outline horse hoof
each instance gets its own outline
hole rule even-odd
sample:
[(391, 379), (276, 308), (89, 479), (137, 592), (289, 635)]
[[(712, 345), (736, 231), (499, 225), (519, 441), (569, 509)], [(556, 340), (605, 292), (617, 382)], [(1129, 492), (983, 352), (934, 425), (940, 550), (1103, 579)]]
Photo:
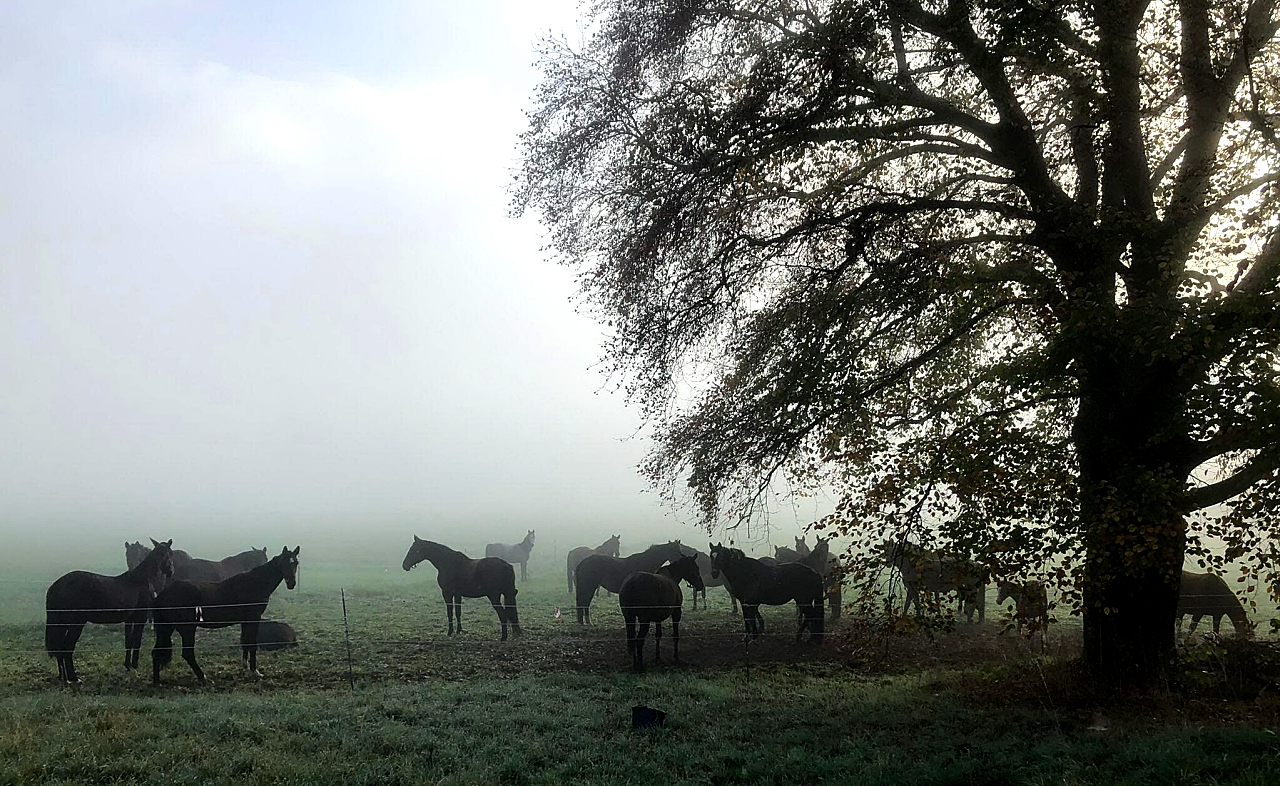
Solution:
[(263, 678), (263, 674), (260, 670), (254, 669), (252, 672), (252, 676), (259, 678)]

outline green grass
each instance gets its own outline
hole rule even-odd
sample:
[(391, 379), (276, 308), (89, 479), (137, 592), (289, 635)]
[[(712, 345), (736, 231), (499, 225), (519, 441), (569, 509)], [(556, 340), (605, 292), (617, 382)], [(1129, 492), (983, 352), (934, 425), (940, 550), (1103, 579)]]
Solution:
[[(154, 689), (149, 679), (150, 638), (144, 643), (142, 675), (123, 672), (120, 628), (89, 626), (77, 655), (84, 686), (56, 686), (53, 665), (40, 651), (44, 578), (6, 574), (10, 600), (0, 608), (0, 784), (15, 783), (433, 783), (580, 783), (1155, 784), (1270, 784), (1280, 782), (1280, 742), (1270, 730), (1222, 716), (1162, 705), (1108, 706), (1105, 725), (1052, 690), (1022, 689), (1002, 700), (996, 680), (1030, 680), (1031, 646), (996, 634), (994, 625), (950, 639), (899, 639), (883, 673), (867, 674), (846, 666), (846, 626), (822, 649), (790, 643), (791, 610), (768, 610), (769, 631), (782, 635), (744, 650), (723, 594), (712, 589), (712, 610), (685, 613), (684, 665), (629, 674), (615, 597), (596, 598), (593, 628), (581, 629), (570, 620), (562, 573), (545, 563), (519, 591), (525, 637), (501, 644), (495, 614), (482, 601), (466, 601), (466, 635), (446, 638), (443, 606), (429, 565), (407, 575), (396, 566), (304, 563), (298, 590), (278, 589), (267, 615), (294, 623), (303, 644), (295, 650), (262, 654), (265, 679), (241, 673), (234, 630), (201, 632), (197, 652), (214, 685), (198, 686), (180, 658), (164, 674), (170, 684)], [(665, 728), (636, 732), (629, 727), (633, 704), (653, 705), (669, 713)], [(944, 660), (959, 641), (994, 659), (954, 672)], [(356, 688), (349, 688), (340, 589), (346, 590)], [(913, 658), (900, 658), (904, 646), (916, 648)]]

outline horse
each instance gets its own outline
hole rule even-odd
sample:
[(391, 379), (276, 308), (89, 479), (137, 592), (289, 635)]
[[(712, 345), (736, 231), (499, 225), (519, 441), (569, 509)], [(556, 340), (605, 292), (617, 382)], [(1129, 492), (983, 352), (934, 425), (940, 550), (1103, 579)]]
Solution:
[(403, 570), (408, 571), (424, 560), (430, 561), (437, 570), (437, 581), (446, 604), (449, 636), (454, 635), (454, 616), (456, 610), (458, 634), (462, 633), (461, 607), (463, 597), (488, 597), (501, 623), (501, 641), (507, 641), (509, 623), (517, 636), (522, 634), (518, 618), (514, 569), (510, 563), (495, 557), (475, 559), (441, 544), (415, 537), (402, 563)]
[(1193, 617), (1188, 636), (1193, 634), (1202, 617), (1209, 616), (1212, 621), (1214, 635), (1220, 634), (1221, 617), (1225, 616), (1231, 620), (1238, 636), (1249, 637), (1253, 635), (1253, 625), (1248, 619), (1242, 604), (1223, 579), (1215, 574), (1182, 571), (1177, 613), (1177, 628), (1180, 635), (1184, 615), (1189, 615)]
[(172, 638), (175, 630), (182, 639), (182, 654), (200, 683), (206, 683), (206, 677), (195, 657), (195, 634), (197, 628), (220, 628), (241, 624), (242, 655), (246, 668), (256, 677), (262, 676), (256, 664), (261, 619), (271, 595), (283, 580), (290, 591), (296, 587), (300, 546), (291, 550), (285, 547), (281, 553), (264, 564), (217, 582), (174, 580), (156, 597), (153, 615), (155, 642), (152, 653), (153, 684), (161, 685), (160, 672), (172, 660)]
[[(297, 646), (297, 635), (294, 629), (287, 623), (275, 620), (261, 619), (259, 623), (256, 643), (258, 650), (263, 651), (279, 650), (291, 647)], [(241, 643), (242, 647), (248, 644), (248, 632), (242, 625), (241, 636)], [(243, 652), (247, 658), (247, 650)]]
[[(187, 552), (179, 550), (173, 551), (173, 573), (172, 580), (183, 580), (213, 582), (220, 581), (266, 563), (270, 559), (265, 546), (261, 550), (252, 548), (246, 551), (215, 561), (191, 557)], [(131, 567), (148, 553), (149, 549), (139, 543), (125, 543), (126, 561)]]
[(485, 557), (500, 558), (512, 564), (519, 564), (521, 571), (520, 581), (525, 581), (527, 577), (527, 564), (531, 550), (534, 546), (534, 540), (535, 534), (534, 530), (529, 530), (523, 540), (519, 544), (510, 545), (499, 543), (491, 543), (486, 546)]
[(745, 629), (744, 641), (748, 642), (763, 633), (764, 621), (759, 611), (759, 604), (780, 605), (795, 600), (800, 617), (795, 641), (799, 641), (807, 628), (810, 643), (821, 643), (824, 634), (823, 583), (817, 572), (807, 565), (799, 563), (788, 563), (771, 566), (747, 556), (739, 549), (712, 544), (709, 550), (712, 563), (712, 577), (725, 574), (731, 583), (742, 607)]
[[(701, 592), (704, 611), (707, 607), (706, 588), (720, 586), (724, 587), (731, 600), (732, 613), (736, 616), (738, 612), (738, 602), (729, 583), (723, 574), (711, 578), (711, 560), (709, 555), (689, 546), (682, 546), (681, 550), (684, 555), (695, 557), (704, 582)], [(692, 594), (693, 610), (697, 610), (698, 591)]]
[(885, 563), (901, 573), (906, 596), (903, 614), (909, 614), (913, 603), (918, 614), (922, 611), (921, 593), (957, 592), (960, 610), (965, 612), (970, 623), (976, 610), (980, 622), (985, 621), (986, 591), (986, 572), (969, 559), (956, 557), (925, 549), (910, 542), (886, 539), (881, 547)]
[(832, 620), (840, 618), (842, 603), (843, 573), (840, 569), (838, 558), (830, 553), (829, 540), (818, 536), (816, 548), (810, 549), (803, 537), (795, 537), (795, 549), (783, 546), (775, 547), (774, 559), (762, 558), (762, 563), (775, 565), (796, 562), (807, 565), (817, 571), (824, 581), (825, 596), (829, 601)]
[[(643, 656), (644, 641), (648, 634), (650, 623), (655, 623), (655, 661), (661, 661), (660, 648), (663, 620), (671, 618), (674, 660), (678, 663), (679, 624), (681, 617), (683, 597), (679, 581), (685, 581), (697, 592), (706, 590), (695, 556), (684, 556), (653, 572), (634, 572), (625, 579), (619, 590), (619, 602), (625, 623), (628, 653), (633, 657), (633, 671), (640, 672), (644, 671)], [(639, 625), (638, 636), (636, 629), (637, 621)]]
[[(131, 543), (125, 541), (125, 555), (127, 569), (132, 569), (138, 566), (147, 555), (151, 552), (151, 548), (144, 545), (139, 541)], [(193, 559), (187, 552), (179, 549), (171, 549), (171, 561), (175, 572)], [(158, 586), (157, 590), (163, 587), (169, 577), (162, 577)]]
[(569, 592), (573, 592), (575, 584), (574, 579), (577, 567), (582, 560), (593, 554), (600, 554), (616, 558), (620, 552), (620, 539), (617, 534), (608, 539), (598, 547), (592, 548), (583, 546), (575, 548), (568, 552), (567, 559), (567, 583)]
[(626, 577), (637, 571), (652, 572), (668, 561), (674, 561), (682, 556), (679, 539), (663, 544), (654, 544), (644, 551), (624, 558), (618, 558), (597, 554), (588, 556), (578, 565), (575, 576), (577, 607), (577, 620), (579, 624), (590, 624), (590, 605), (598, 588), (602, 587), (611, 592), (617, 593)]
[(1011, 597), (1015, 602), (1015, 620), (1018, 632), (1021, 633), (1024, 626), (1031, 626), (1032, 631), (1043, 630), (1047, 618), (1048, 604), (1046, 588), (1042, 582), (1033, 580), (1022, 583), (1011, 581), (1002, 581), (998, 582), (997, 605), (1001, 605)]
[(72, 571), (55, 580), (46, 592), (46, 617), (45, 650), (56, 661), (60, 679), (67, 683), (79, 683), (73, 660), (76, 645), (85, 625), (90, 622), (101, 624), (125, 623), (125, 669), (130, 670), (137, 668), (142, 637), (158, 581), (172, 574), (172, 540), (161, 542), (152, 540), (153, 546), (148, 555), (132, 568), (117, 576), (108, 576), (82, 571)]

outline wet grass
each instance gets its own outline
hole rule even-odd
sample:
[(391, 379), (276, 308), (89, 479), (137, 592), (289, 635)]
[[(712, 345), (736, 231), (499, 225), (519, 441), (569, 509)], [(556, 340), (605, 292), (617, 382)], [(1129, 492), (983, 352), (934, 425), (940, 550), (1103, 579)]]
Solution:
[[(166, 670), (167, 685), (154, 689), (148, 675), (124, 673), (120, 629), (90, 627), (79, 649), (82, 687), (57, 686), (52, 663), (40, 651), (44, 577), (6, 575), (11, 598), (0, 610), (0, 783), (446, 783), (580, 783), (1157, 784), (1268, 784), (1280, 782), (1280, 742), (1273, 732), (1280, 713), (1269, 699), (1211, 706), (1111, 697), (1083, 702), (1065, 686), (1063, 632), (1050, 640), (1055, 657), (1037, 661), (1031, 644), (996, 635), (997, 625), (937, 637), (895, 636), (871, 667), (857, 626), (842, 625), (822, 649), (791, 643), (791, 611), (771, 609), (768, 629), (781, 635), (744, 650), (724, 596), (712, 589), (710, 611), (686, 611), (681, 667), (659, 666), (642, 676), (628, 673), (615, 598), (602, 595), (594, 605), (595, 627), (581, 630), (572, 620), (562, 576), (548, 564), (520, 589), (524, 638), (500, 643), (495, 613), (480, 601), (467, 601), (464, 636), (446, 638), (443, 607), (429, 566), (408, 574), (386, 565), (304, 563), (300, 587), (274, 595), (268, 614), (298, 628), (300, 647), (262, 655), (263, 680), (241, 673), (234, 630), (201, 633), (198, 653), (215, 684), (199, 687), (181, 659)], [(629, 709), (639, 703), (668, 712), (663, 729), (632, 731)], [(340, 591), (345, 588), (352, 644), (349, 686)], [(149, 665), (149, 635), (142, 664)]]

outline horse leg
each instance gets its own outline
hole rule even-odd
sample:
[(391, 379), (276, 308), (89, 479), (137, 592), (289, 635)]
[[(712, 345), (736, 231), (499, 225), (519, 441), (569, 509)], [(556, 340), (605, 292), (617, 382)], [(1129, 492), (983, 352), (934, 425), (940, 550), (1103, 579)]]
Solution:
[(679, 624), (682, 613), (680, 607), (675, 607), (672, 611), (671, 617), (672, 621), (673, 651), (674, 662), (679, 664)]
[(639, 622), (639, 629), (634, 657), (633, 668), (636, 672), (644, 672), (643, 654), (644, 642), (648, 635), (650, 624), (647, 620)]
[(463, 631), (462, 624), (462, 601), (463, 599), (461, 594), (457, 594), (454, 599), (457, 624), (457, 633), (461, 635)]
[(75, 670), (74, 663), (74, 652), (78, 641), (83, 631), (84, 623), (67, 626), (64, 643), (65, 671), (66, 683), (77, 684), (81, 682)]
[(241, 624), (242, 652), (242, 659), (247, 670), (256, 677), (263, 677), (257, 666), (256, 659), (258, 644), (260, 620), (251, 620)]
[(448, 636), (454, 636), (454, 626), (453, 617), (454, 613), (452, 596), (450, 592), (446, 590), (442, 590), (442, 594), (446, 607), (448, 622)]
[(182, 640), (182, 656), (188, 663), (199, 682), (203, 684), (207, 682), (205, 675), (198, 663), (195, 654), (195, 646), (196, 624), (183, 624), (178, 631)]
[(522, 636), (522, 630), (519, 623), (516, 601), (517, 589), (513, 587), (504, 597), (505, 607), (507, 619), (512, 628), (513, 635), (518, 636)]
[(750, 605), (743, 602), (741, 606), (745, 629), (744, 642), (749, 642), (756, 634), (755, 616), (756, 607)]
[(496, 592), (488, 596), (501, 624), (501, 641), (508, 641), (508, 621), (506, 612), (499, 593)]
[(523, 561), (520, 563), (521, 567), (521, 580), (522, 582), (526, 581), (527, 577), (527, 561)]
[(636, 615), (632, 611), (624, 611), (624, 623), (626, 634), (627, 650), (628, 656), (632, 658), (634, 664), (634, 655), (637, 642), (637, 626)]
[(1193, 635), (1200, 621), (1204, 614), (1194, 614), (1192, 618), (1192, 622), (1187, 634), (1188, 638)]
[(172, 659), (172, 643), (173, 625), (156, 620), (154, 626), (156, 638), (152, 653), (153, 669), (153, 685), (161, 685), (160, 675), (161, 671)]
[(139, 646), (142, 633), (141, 628), (141, 624), (133, 622), (125, 622), (125, 646), (124, 669), (129, 670), (137, 666), (137, 649)]
[(660, 647), (662, 635), (662, 623), (660, 619), (654, 623), (655, 652), (654, 661), (656, 663), (660, 663), (661, 661)]

